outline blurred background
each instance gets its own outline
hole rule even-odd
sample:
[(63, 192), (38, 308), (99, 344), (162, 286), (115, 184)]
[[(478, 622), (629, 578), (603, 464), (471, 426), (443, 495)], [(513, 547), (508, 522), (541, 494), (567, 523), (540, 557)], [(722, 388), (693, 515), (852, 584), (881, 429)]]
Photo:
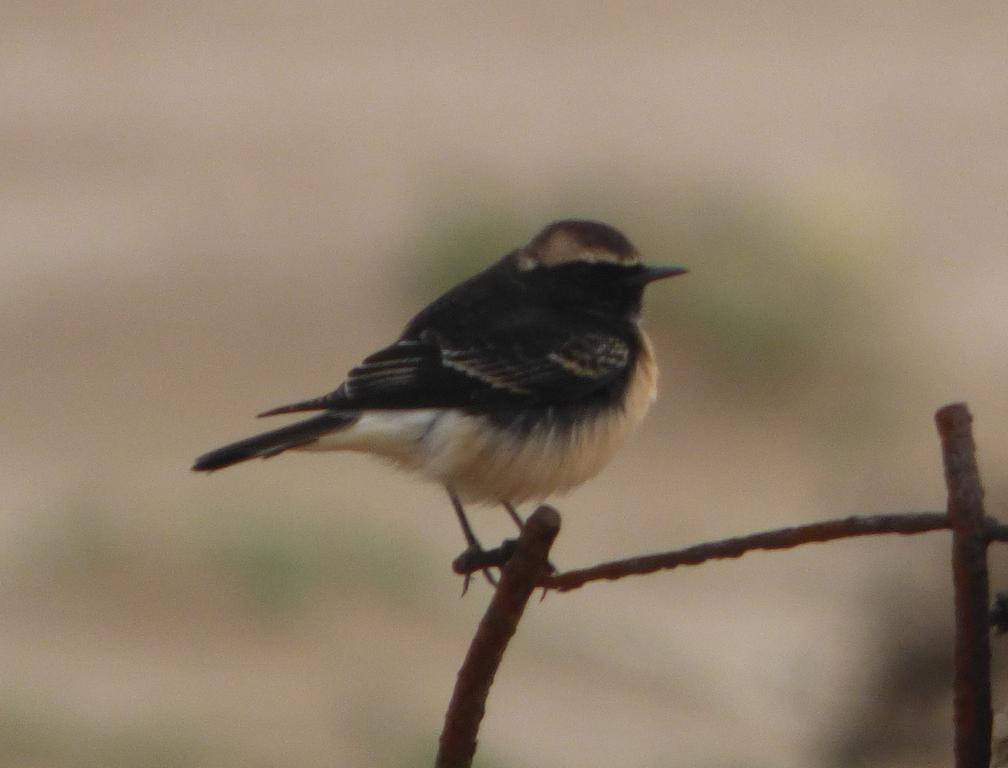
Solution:
[[(29, 3), (5, 2), (0, 42), (0, 257), (3, 269), (0, 398), (0, 764), (15, 766), (428, 766), (456, 674), (490, 590), (479, 580), (464, 598), (448, 564), (463, 543), (444, 493), (362, 456), (289, 455), (202, 477), (188, 472), (196, 454), (264, 427), (253, 413), (331, 389), (360, 357), (394, 338), (415, 309), (560, 217), (594, 217), (623, 229), (650, 261), (689, 265), (690, 276), (650, 289), (645, 316), (662, 364), (661, 396), (647, 423), (605, 473), (557, 503), (565, 521), (552, 558), (561, 569), (763, 529), (852, 514), (943, 509), (944, 487), (932, 412), (951, 399), (970, 402), (991, 514), (1001, 514), (1007, 496), (1008, 220), (1008, 6), (997, 3), (403, 3)], [(492, 690), (477, 765), (756, 768), (947, 765), (950, 753), (950, 593), (946, 535), (842, 542), (585, 588), (532, 605)], [(472, 513), (485, 542), (512, 533), (498, 508)]]

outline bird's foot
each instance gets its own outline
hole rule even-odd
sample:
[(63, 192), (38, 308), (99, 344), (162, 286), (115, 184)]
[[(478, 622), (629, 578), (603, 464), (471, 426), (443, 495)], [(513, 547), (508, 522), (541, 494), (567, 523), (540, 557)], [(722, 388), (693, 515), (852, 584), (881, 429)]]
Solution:
[(489, 570), (494, 567), (502, 568), (514, 553), (517, 541), (513, 539), (507, 539), (499, 547), (491, 549), (484, 549), (477, 543), (473, 543), (453, 561), (452, 566), (454, 572), (465, 577), (463, 589), (463, 596), (468, 589), (471, 577), (475, 572), (480, 571), (491, 585), (497, 586), (497, 579)]
[[(499, 547), (484, 550), (479, 544), (471, 545), (453, 561), (452, 566), (454, 572), (465, 577), (462, 595), (466, 593), (473, 574), (480, 570), (491, 585), (496, 586), (498, 581), (489, 569), (494, 568), (501, 568), (508, 562), (515, 552), (517, 545), (517, 539), (505, 539)], [(547, 562), (548, 574), (553, 575), (557, 570), (551, 562)]]

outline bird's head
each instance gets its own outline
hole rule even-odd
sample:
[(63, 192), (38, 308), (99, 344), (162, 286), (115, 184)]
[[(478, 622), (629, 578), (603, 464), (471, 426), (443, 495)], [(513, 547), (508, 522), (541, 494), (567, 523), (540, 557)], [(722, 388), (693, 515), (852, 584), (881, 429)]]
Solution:
[(561, 220), (548, 225), (526, 245), (513, 254), (513, 262), (529, 287), (544, 291), (553, 302), (565, 307), (573, 307), (590, 312), (635, 317), (640, 313), (643, 290), (649, 282), (686, 273), (685, 268), (675, 266), (653, 267), (644, 265), (636, 249), (624, 235), (613, 227), (599, 222), (583, 220)]

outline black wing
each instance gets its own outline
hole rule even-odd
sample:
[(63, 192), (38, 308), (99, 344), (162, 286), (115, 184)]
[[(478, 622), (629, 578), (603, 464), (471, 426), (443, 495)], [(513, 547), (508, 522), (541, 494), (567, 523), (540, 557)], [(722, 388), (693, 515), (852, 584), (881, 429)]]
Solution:
[(276, 409), (263, 415), (305, 410), (334, 409), (457, 407), (503, 408), (573, 403), (607, 387), (629, 371), (635, 347), (632, 335), (567, 322), (549, 312), (553, 316), (511, 317), (495, 328), (438, 330), (430, 326), (372, 355), (351, 371), (341, 387), (324, 397)]

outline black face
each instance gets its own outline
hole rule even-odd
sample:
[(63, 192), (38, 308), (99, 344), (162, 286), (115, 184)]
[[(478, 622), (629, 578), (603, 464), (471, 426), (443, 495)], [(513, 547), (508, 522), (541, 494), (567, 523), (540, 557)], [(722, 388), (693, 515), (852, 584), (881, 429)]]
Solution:
[(640, 264), (621, 264), (575, 262), (559, 266), (538, 268), (527, 273), (541, 286), (551, 304), (558, 308), (582, 313), (627, 319), (635, 318), (640, 314), (645, 283), (642, 279), (647, 269)]

